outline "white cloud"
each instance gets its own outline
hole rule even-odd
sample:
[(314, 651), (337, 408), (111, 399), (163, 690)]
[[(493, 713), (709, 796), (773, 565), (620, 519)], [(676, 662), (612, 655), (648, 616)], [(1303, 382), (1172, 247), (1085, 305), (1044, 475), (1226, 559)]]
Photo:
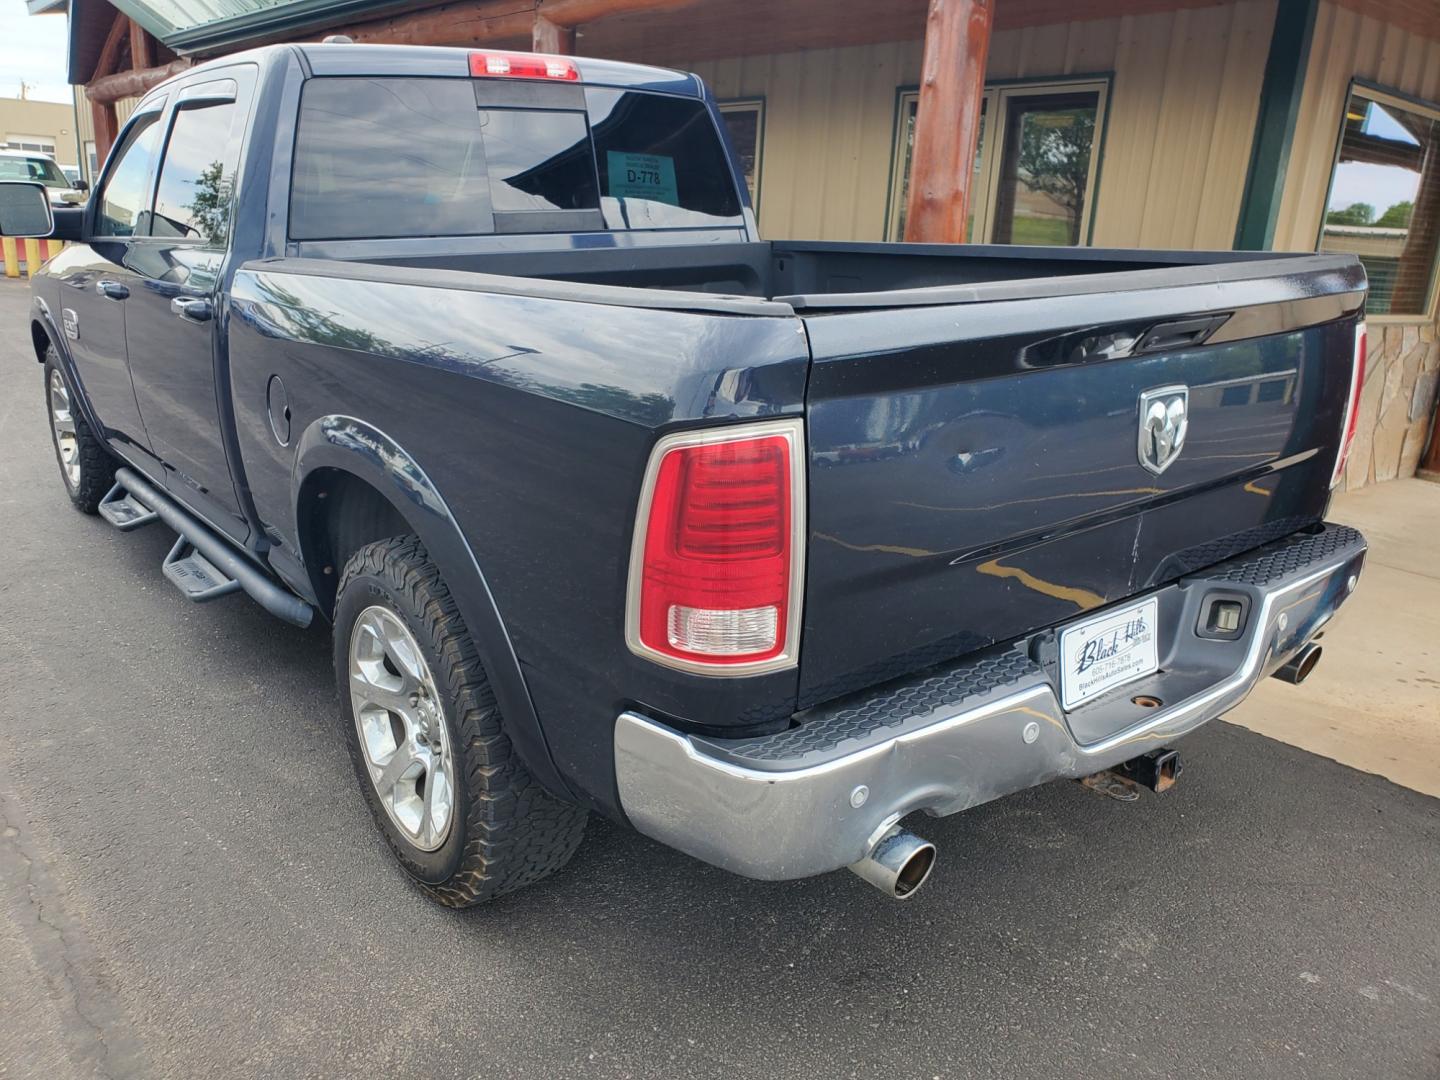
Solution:
[(19, 97), (21, 81), (27, 84), (27, 94), (31, 99), (64, 102), (72, 101), (71, 91), (66, 82), (67, 42), (67, 17), (63, 14), (29, 15), (24, 0), (0, 0), (0, 97)]

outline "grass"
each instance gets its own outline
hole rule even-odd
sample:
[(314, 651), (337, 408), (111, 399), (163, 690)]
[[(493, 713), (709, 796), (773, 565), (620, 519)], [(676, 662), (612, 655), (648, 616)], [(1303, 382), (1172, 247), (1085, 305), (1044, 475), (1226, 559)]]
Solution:
[(1071, 244), (1071, 232), (1069, 222), (1063, 219), (1051, 218), (1021, 217), (1017, 216), (1013, 221), (1010, 242), (1014, 244), (1067, 246)]

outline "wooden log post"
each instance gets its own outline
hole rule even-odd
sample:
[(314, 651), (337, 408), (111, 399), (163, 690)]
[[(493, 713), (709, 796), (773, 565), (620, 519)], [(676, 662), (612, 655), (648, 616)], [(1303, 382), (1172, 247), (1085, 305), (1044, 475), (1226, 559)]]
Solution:
[(534, 52), (555, 55), (574, 56), (576, 33), (574, 26), (562, 27), (537, 13), (532, 28), (532, 48)]
[(154, 66), (154, 57), (150, 38), (146, 31), (137, 23), (132, 20), (129, 25), (129, 35), (131, 58), (131, 68), (136, 69), (142, 69)]
[(114, 142), (118, 128), (117, 112), (113, 101), (97, 101), (92, 99), (90, 102), (97, 168), (102, 167)]
[(904, 237), (907, 242), (964, 243), (980, 121), (992, 21), (992, 0), (929, 0), (919, 101), (915, 124)]

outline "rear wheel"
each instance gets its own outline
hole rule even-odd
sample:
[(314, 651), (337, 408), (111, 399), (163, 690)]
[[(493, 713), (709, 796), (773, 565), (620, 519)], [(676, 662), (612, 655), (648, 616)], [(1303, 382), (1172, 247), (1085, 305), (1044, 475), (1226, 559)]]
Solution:
[(334, 656), (347, 737), (360, 785), (376, 822), (399, 863), (438, 901), (452, 907), (469, 907), (541, 879), (564, 865), (581, 842), (586, 811), (552, 797), (529, 774), (507, 738), (494, 694), (451, 594), (417, 538), (401, 537), (370, 544), (354, 553), (343, 572), (336, 604)]
[(47, 351), (44, 372), (47, 409), (54, 448), (63, 483), (73, 504), (84, 513), (95, 514), (101, 500), (114, 484), (117, 462), (91, 431), (78, 410), (74, 394), (60, 367), (57, 355), (52, 345)]

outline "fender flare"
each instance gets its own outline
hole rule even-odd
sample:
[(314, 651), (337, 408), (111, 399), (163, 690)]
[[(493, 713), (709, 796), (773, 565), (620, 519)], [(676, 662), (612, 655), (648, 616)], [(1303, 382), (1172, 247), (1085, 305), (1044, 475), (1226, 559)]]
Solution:
[[(55, 349), (65, 376), (78, 399), (83, 416), (92, 432), (102, 433), (105, 429), (99, 423), (79, 375), (72, 356), (62, 334), (56, 326), (48, 303), (41, 296), (32, 296), (31, 315), (31, 325), (38, 325)], [(43, 364), (45, 358), (37, 355), (37, 361)]]
[(535, 779), (557, 795), (573, 802), (575, 797), (556, 768), (515, 651), (479, 562), (440, 492), (416, 460), (392, 438), (364, 420), (332, 413), (312, 421), (297, 441), (290, 497), (298, 519), (299, 501), (305, 480), (318, 469), (328, 468), (352, 475), (383, 495), (422, 541), (455, 599), (494, 690), (512, 743)]

